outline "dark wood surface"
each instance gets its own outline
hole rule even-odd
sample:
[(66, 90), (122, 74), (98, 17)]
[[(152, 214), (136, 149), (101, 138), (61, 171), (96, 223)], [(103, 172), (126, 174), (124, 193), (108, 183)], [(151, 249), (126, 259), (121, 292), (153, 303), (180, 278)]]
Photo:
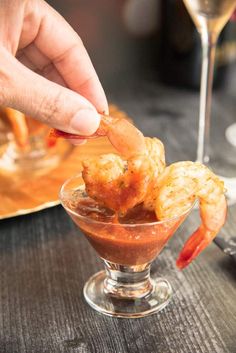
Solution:
[[(60, 206), (34, 214), (6, 220), (0, 222), (0, 271), (1, 275), (0, 294), (0, 353), (137, 353), (236, 353), (236, 263), (214, 244), (210, 245), (193, 264), (181, 272), (176, 269), (175, 261), (184, 241), (197, 225), (199, 221), (197, 210), (193, 212), (171, 240), (153, 264), (152, 271), (168, 278), (173, 286), (174, 294), (170, 304), (158, 314), (141, 319), (130, 320), (105, 317), (92, 310), (84, 301), (82, 291), (85, 281), (93, 274), (102, 268), (100, 261), (91, 247)], [(165, 142), (168, 161), (195, 159), (198, 104), (198, 93), (171, 89), (155, 84), (154, 80), (146, 79), (132, 83), (122, 82), (110, 94), (110, 100), (117, 103), (131, 115), (146, 135), (159, 136)], [(214, 102), (213, 112), (223, 112), (226, 121), (236, 107), (236, 99), (231, 90), (227, 92), (217, 92)], [(229, 208), (228, 221), (221, 233), (222, 236), (236, 235), (236, 205)]]

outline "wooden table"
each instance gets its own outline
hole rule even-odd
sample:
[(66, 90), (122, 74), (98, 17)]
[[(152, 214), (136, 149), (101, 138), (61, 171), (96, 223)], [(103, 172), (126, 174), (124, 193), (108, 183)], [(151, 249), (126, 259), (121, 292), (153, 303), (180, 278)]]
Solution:
[[(236, 263), (222, 252), (215, 244), (210, 245), (191, 266), (181, 272), (176, 269), (175, 261), (184, 241), (197, 225), (199, 221), (197, 211), (193, 211), (189, 218), (177, 232), (154, 263), (152, 269), (153, 273), (165, 276), (170, 280), (174, 290), (174, 295), (169, 305), (158, 314), (141, 319), (132, 320), (111, 318), (101, 315), (94, 311), (85, 303), (82, 293), (83, 285), (90, 275), (101, 269), (101, 264), (95, 253), (61, 207), (60, 206), (34, 214), (6, 220), (0, 222), (0, 270), (1, 274), (0, 297), (0, 353), (7, 353), (131, 353), (236, 353)], [(130, 84), (122, 83), (109, 95), (113, 102), (117, 103), (135, 119), (138, 126), (148, 135), (156, 135), (162, 138), (166, 145), (168, 161), (195, 159), (198, 103), (198, 94), (163, 87), (147, 80)], [(227, 111), (229, 116), (236, 109), (236, 99), (227, 94), (217, 93), (212, 112)], [(236, 233), (236, 205), (229, 208), (228, 222), (220, 234), (228, 237)]]

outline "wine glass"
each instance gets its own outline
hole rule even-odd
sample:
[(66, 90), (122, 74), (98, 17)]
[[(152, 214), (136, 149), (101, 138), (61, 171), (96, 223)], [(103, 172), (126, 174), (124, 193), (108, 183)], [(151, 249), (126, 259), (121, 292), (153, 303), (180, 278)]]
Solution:
[[(197, 156), (197, 161), (207, 164), (211, 168), (224, 180), (228, 191), (227, 195), (232, 202), (236, 201), (236, 195), (235, 191), (236, 185), (235, 166), (227, 170), (223, 164), (225, 158), (210, 160), (210, 120), (211, 112), (212, 90), (212, 85), (214, 69), (215, 55), (217, 40), (221, 31), (231, 16), (236, 6), (236, 0), (183, 0), (201, 36), (202, 48), (202, 67), (201, 78), (200, 99), (199, 122)], [(223, 150), (225, 148), (221, 146)]]
[(84, 296), (88, 304), (94, 309), (103, 314), (116, 317), (136, 318), (146, 316), (158, 312), (168, 304), (172, 294), (172, 290), (168, 281), (163, 278), (150, 278), (150, 267), (152, 262), (189, 213), (188, 211), (177, 217), (157, 222), (154, 212), (144, 211), (141, 206), (137, 206), (122, 217), (117, 218), (113, 211), (101, 206), (87, 195), (81, 174), (70, 178), (61, 188), (60, 197), (63, 207), (86, 236), (88, 240), (105, 264), (105, 271), (98, 272), (88, 280), (84, 287)]

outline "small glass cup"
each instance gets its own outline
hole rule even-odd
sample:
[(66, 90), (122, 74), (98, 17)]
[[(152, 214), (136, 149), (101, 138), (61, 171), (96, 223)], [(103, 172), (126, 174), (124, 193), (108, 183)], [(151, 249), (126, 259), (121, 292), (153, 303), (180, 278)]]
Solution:
[[(72, 148), (72, 145), (65, 141), (61, 141), (53, 146), (49, 146), (48, 138), (50, 127), (34, 120), (30, 118), (27, 118), (28, 136), (28, 140), (26, 146), (20, 146), (17, 142), (13, 132), (9, 126), (8, 130), (1, 128), (0, 129), (0, 146), (2, 141), (3, 148), (1, 148), (0, 163), (0, 171), (25, 173), (28, 172), (34, 172), (38, 173), (47, 171), (57, 166), (61, 160), (65, 158)], [(1, 117), (0, 119), (0, 128), (1, 127)]]
[(180, 225), (184, 221), (190, 210), (177, 217), (162, 221), (149, 221), (146, 223), (140, 220), (133, 224), (131, 220), (127, 221), (126, 215), (119, 223), (113, 211), (100, 206), (93, 200), (86, 193), (81, 174), (73, 177), (64, 183), (61, 189), (60, 198), (63, 206), (73, 220), (86, 236), (88, 240), (103, 261), (105, 266), (105, 270), (94, 274), (87, 282), (84, 287), (84, 296), (88, 304), (94, 309), (103, 314), (115, 317), (128, 318), (134, 318), (143, 317), (157, 312), (164, 308), (168, 303), (172, 294), (171, 286), (167, 280), (163, 278), (150, 278), (150, 267), (152, 262), (162, 250), (164, 246)]

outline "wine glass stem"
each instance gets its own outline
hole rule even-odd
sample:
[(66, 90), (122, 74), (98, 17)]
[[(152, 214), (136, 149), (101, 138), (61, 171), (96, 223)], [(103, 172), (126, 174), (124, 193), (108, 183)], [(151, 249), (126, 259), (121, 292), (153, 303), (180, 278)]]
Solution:
[(199, 123), (198, 138), (197, 157), (197, 161), (204, 163), (208, 163), (209, 161), (210, 131), (210, 118), (211, 112), (212, 90), (214, 68), (215, 54), (216, 44), (218, 36), (216, 33), (205, 32), (201, 34), (202, 48), (202, 66), (201, 77), (200, 100)]

